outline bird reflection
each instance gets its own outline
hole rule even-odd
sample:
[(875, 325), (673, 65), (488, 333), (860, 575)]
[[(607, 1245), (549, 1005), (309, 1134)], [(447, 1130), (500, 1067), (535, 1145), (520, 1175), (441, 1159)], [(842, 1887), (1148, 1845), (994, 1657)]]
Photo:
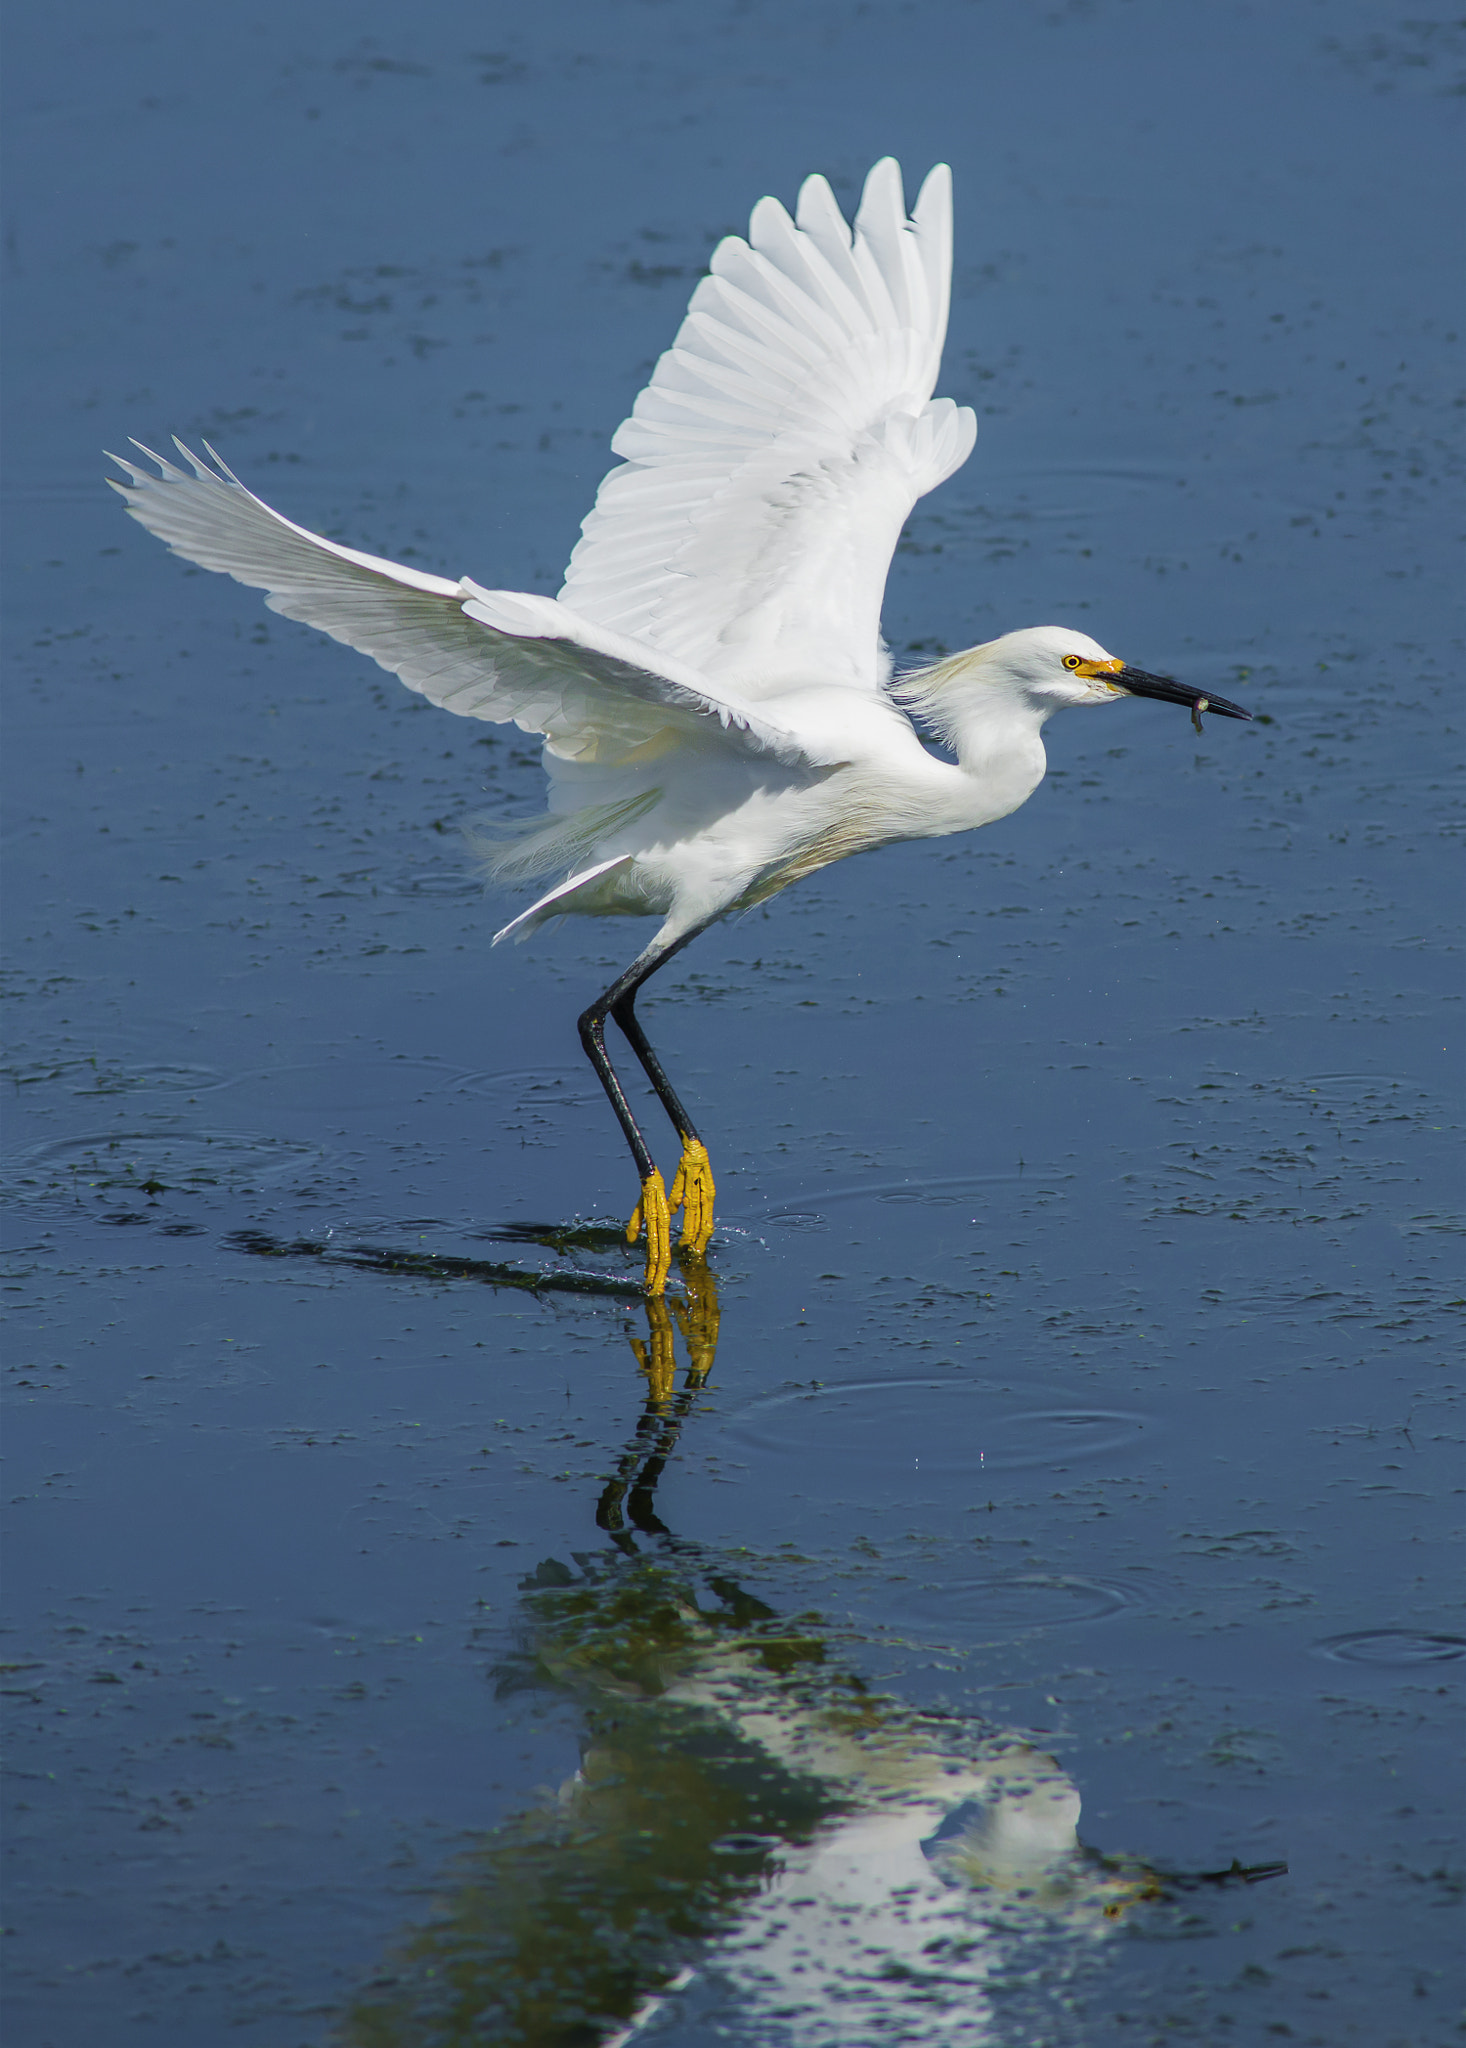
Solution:
[(585, 1723), (580, 1768), (552, 1796), (482, 1840), (451, 1872), (437, 1916), (409, 1939), (345, 2020), (345, 2038), (360, 2048), (428, 2048), (447, 2041), (490, 2040), (510, 2048), (597, 2042), (608, 2048), (679, 2037), (682, 2026), (723, 2039), (837, 2048), (865, 2040), (933, 2038), (970, 2048), (998, 2039), (997, 1988), (1007, 2030), (1019, 1979), (1049, 2005), (1130, 1908), (1197, 1885), (1256, 1881), (1280, 1866), (1164, 1880), (1145, 1864), (1088, 1850), (1077, 1836), (1080, 1796), (1058, 1762), (1021, 1737), (874, 1692), (840, 1657), (841, 1635), (817, 1614), (784, 1615), (740, 1581), (729, 1558), (672, 1533), (655, 1511), (656, 1487), (713, 1367), (718, 1331), (717, 1282), (702, 1261), (688, 1261), (685, 1295), (646, 1300), (647, 1334), (630, 1340), (646, 1389), (644, 1410), (593, 1510), (609, 1547), (543, 1563), (522, 1582), (520, 1648), (494, 1672), (499, 1690), (574, 1699)]

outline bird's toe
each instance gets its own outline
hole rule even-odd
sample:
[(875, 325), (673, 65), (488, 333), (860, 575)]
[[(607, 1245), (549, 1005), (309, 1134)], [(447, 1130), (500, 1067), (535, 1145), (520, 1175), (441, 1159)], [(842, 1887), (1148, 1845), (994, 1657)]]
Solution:
[(680, 1240), (680, 1249), (701, 1256), (712, 1236), (715, 1187), (706, 1146), (696, 1139), (684, 1140), (684, 1147), (669, 1199), (669, 1207), (672, 1212), (682, 1209), (683, 1225)]
[(627, 1242), (634, 1244), (644, 1231), (646, 1239), (645, 1289), (649, 1296), (664, 1293), (671, 1262), (670, 1211), (665, 1187), (660, 1173), (654, 1169), (642, 1183), (641, 1197), (627, 1226)]

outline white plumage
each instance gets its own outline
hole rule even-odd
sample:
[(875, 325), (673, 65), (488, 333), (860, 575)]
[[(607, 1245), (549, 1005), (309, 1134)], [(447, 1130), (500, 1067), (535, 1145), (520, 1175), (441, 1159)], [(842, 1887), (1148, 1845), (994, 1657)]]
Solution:
[[(524, 936), (545, 917), (573, 909), (655, 911), (674, 920), (666, 938), (722, 909), (716, 879), (690, 875), (680, 854), (733, 801), (767, 785), (774, 766), (780, 796), (849, 755), (840, 699), (807, 702), (809, 684), (859, 691), (893, 715), (875, 724), (878, 739), (911, 727), (881, 694), (891, 669), (880, 636), (880, 606), (891, 554), (913, 504), (966, 460), (977, 430), (972, 411), (932, 399), (945, 334), (951, 257), (951, 173), (933, 170), (908, 222), (898, 167), (888, 159), (872, 170), (852, 235), (823, 177), (805, 181), (795, 223), (773, 198), (754, 209), (748, 243), (731, 236), (718, 246), (676, 339), (611, 445), (622, 461), (603, 482), (556, 600), (427, 575), (324, 540), (262, 505), (215, 456), (213, 470), (182, 448), (187, 470), (155, 456), (159, 477), (129, 461), (123, 493), (133, 514), (183, 557), (267, 590), (269, 607), (346, 641), (445, 709), (543, 734), (556, 828), (523, 837), (497, 863), (507, 877), (581, 867), (498, 935)], [(743, 846), (725, 877), (740, 895), (789, 850), (787, 822)]]
[(870, 173), (852, 236), (823, 177), (805, 181), (795, 221), (769, 197), (753, 210), (748, 243), (732, 236), (719, 245), (672, 347), (611, 444), (624, 464), (604, 481), (569, 566), (561, 600), (584, 617), (626, 633), (724, 686), (765, 699), (812, 677), (874, 691), (886, 678), (880, 643), (880, 600), (892, 552), (912, 505), (966, 461), (977, 431), (972, 411), (932, 399), (946, 330), (951, 256), (951, 183), (945, 166), (931, 172), (908, 222), (897, 165), (887, 159)]
[[(933, 396), (947, 323), (951, 261), (951, 174), (937, 166), (907, 218), (899, 168), (886, 159), (871, 170), (852, 231), (823, 177), (805, 181), (794, 220), (770, 197), (754, 208), (748, 236), (719, 243), (676, 338), (611, 444), (620, 461), (603, 482), (556, 600), (426, 574), (336, 544), (292, 523), (255, 498), (211, 451), (212, 468), (178, 443), (187, 468), (143, 450), (158, 472), (125, 461), (130, 512), (180, 556), (265, 590), (269, 607), (359, 649), (445, 710), (543, 734), (550, 806), (544, 823), (516, 836), (493, 864), (504, 879), (559, 873), (558, 883), (495, 936), (524, 937), (546, 918), (570, 913), (659, 915), (656, 938), (581, 1021), (581, 1036), (621, 1120), (642, 1177), (650, 1288), (661, 1290), (670, 1257), (663, 1186), (603, 1049), (605, 1016), (620, 1022), (685, 1143), (672, 1205), (686, 1205), (683, 1245), (700, 1254), (711, 1231), (712, 1184), (705, 1153), (632, 1014), (645, 977), (707, 923), (853, 851), (987, 824), (1022, 804), (1045, 772), (1040, 726), (1059, 707), (1145, 693), (1196, 706), (1199, 693), (1126, 667), (1085, 636), (1054, 627), (1011, 634), (893, 686), (879, 621), (888, 564), (911, 506), (966, 461), (977, 431), (971, 410)], [(956, 747), (955, 766), (924, 746), (906, 707), (921, 711)]]

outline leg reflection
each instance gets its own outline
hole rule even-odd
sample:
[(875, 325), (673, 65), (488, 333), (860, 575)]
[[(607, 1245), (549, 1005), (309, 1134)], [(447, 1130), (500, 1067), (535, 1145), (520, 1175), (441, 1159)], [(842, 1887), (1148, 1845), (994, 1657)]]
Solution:
[(715, 1276), (701, 1256), (689, 1256), (680, 1261), (686, 1289), (686, 1301), (674, 1303), (674, 1313), (688, 1350), (688, 1387), (700, 1387), (711, 1372), (715, 1359), (719, 1330), (719, 1303)]
[(675, 1377), (675, 1352), (674, 1335), (665, 1295), (649, 1296), (646, 1303), (648, 1339), (631, 1338), (631, 1347), (648, 1382), (648, 1407), (664, 1409), (672, 1394)]
[[(678, 1441), (696, 1395), (712, 1371), (720, 1328), (716, 1278), (701, 1257), (685, 1256), (680, 1262), (686, 1287), (686, 1300), (650, 1295), (644, 1303), (648, 1335), (628, 1340), (647, 1383), (646, 1404), (633, 1438), (600, 1496), (595, 1522), (625, 1553), (637, 1553), (631, 1528), (653, 1537), (671, 1534), (653, 1510), (654, 1490)], [(676, 1388), (676, 1334), (680, 1332), (687, 1351), (686, 1377), (680, 1393)]]

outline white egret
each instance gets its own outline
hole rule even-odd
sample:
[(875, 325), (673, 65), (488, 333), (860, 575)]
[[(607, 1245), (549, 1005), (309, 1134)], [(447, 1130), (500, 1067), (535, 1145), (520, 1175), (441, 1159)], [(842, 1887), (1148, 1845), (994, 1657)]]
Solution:
[[(557, 883), (495, 936), (519, 938), (558, 915), (653, 915), (662, 920), (651, 942), (579, 1019), (580, 1038), (624, 1130), (642, 1184), (627, 1236), (646, 1235), (648, 1292), (662, 1292), (670, 1265), (670, 1213), (683, 1210), (682, 1246), (701, 1256), (712, 1233), (714, 1185), (706, 1149), (635, 1016), (634, 999), (647, 978), (718, 917), (753, 905), (834, 860), (892, 842), (968, 830), (1007, 816), (1029, 797), (1046, 772), (1041, 727), (1057, 709), (1146, 696), (1206, 710), (1203, 692), (1129, 666), (1083, 634), (1056, 625), (1017, 631), (895, 680), (879, 627), (883, 589), (894, 547), (912, 506), (965, 462), (977, 432), (972, 410), (933, 396), (946, 331), (951, 263), (950, 171), (932, 170), (908, 219), (898, 166), (888, 158), (871, 169), (852, 230), (822, 176), (804, 182), (794, 219), (771, 197), (754, 208), (748, 237), (722, 240), (675, 339), (610, 445), (620, 460), (603, 481), (556, 599), (435, 576), (347, 548), (294, 525), (249, 492), (205, 443), (213, 468), (178, 443), (186, 469), (136, 444), (159, 472), (124, 461), (131, 513), (184, 558), (266, 591), (269, 607), (359, 649), (445, 710), (543, 734), (549, 811), (493, 862), (503, 879), (557, 874)], [(683, 1142), (670, 1198), (604, 1047), (607, 1017), (619, 1025)], [(927, 748), (914, 718), (949, 742), (955, 763)], [(1245, 720), (1247, 711), (1211, 696), (1210, 709)]]

